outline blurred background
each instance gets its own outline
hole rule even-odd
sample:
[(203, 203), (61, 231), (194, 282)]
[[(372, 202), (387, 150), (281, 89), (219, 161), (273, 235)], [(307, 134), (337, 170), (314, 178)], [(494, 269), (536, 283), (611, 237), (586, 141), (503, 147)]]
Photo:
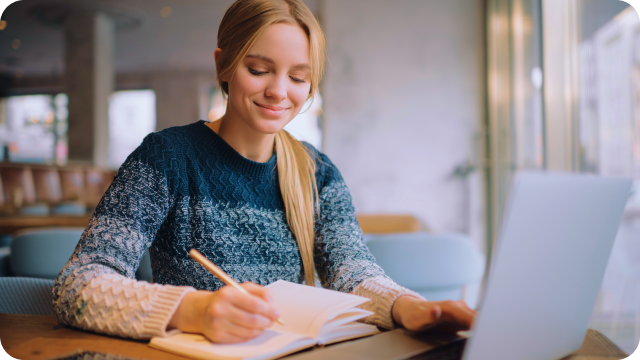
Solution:
[[(316, 100), (285, 129), (326, 153), (341, 171), (351, 191), (366, 238), (406, 232), (463, 238), (488, 263), (495, 245), (495, 239), (512, 176), (520, 169), (539, 169), (591, 173), (636, 179), (589, 327), (602, 331), (627, 352), (634, 352), (640, 338), (640, 22), (636, 11), (620, 0), (400, 0), (304, 0), (323, 25), (328, 41), (326, 74)], [(213, 121), (225, 113), (225, 102), (215, 82), (214, 52), (218, 25), (231, 0), (21, 0), (7, 7), (0, 23), (0, 273), (5, 276), (20, 275), (14, 240), (27, 231), (56, 227), (83, 228), (120, 165), (148, 133), (204, 119)], [(462, 292), (473, 306), (478, 299), (478, 281)]]

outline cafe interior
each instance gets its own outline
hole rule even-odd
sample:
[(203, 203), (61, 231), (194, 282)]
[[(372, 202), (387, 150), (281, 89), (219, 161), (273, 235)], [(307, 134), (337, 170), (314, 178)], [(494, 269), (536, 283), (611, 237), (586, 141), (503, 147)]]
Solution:
[[(520, 170), (546, 170), (625, 177), (635, 179), (588, 328), (600, 331), (628, 354), (634, 352), (640, 340), (640, 19), (632, 6), (619, 0), (399, 0), (303, 0), (319, 20), (327, 39), (327, 67), (316, 98), (284, 129), (327, 155), (340, 171), (352, 195), (364, 241), (380, 265), (395, 281), (433, 300), (464, 300), (474, 309), (480, 302), (486, 271), (490, 267), (512, 178)], [(225, 113), (226, 101), (216, 80), (214, 57), (218, 27), (230, 0), (20, 0), (6, 7), (0, 22), (0, 281), (12, 278), (45, 278), (49, 287), (73, 252), (97, 205), (121, 166), (148, 134), (175, 126), (218, 119)], [(142, 258), (135, 278), (153, 283), (149, 253)]]

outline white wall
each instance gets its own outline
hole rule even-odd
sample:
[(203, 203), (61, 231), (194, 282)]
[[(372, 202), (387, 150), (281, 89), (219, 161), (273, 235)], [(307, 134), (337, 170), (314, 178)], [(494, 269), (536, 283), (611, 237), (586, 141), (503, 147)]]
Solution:
[(321, 17), (328, 39), (328, 66), (322, 91), (324, 96), (324, 151), (340, 169), (353, 195), (357, 212), (363, 213), (412, 213), (434, 230), (466, 232), (482, 238), (482, 205), (478, 200), (482, 192), (477, 171), (470, 181), (451, 178), (455, 168), (478, 156), (479, 146), (474, 141), (484, 115), (484, 25), (482, 0), (400, 0), (324, 0), (321, 6)]

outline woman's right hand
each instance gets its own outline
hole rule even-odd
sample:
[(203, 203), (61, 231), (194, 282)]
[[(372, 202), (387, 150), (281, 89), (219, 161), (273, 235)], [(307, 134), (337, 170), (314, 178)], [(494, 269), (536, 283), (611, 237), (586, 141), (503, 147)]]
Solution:
[(269, 290), (262, 286), (251, 283), (243, 283), (242, 286), (250, 295), (245, 294), (230, 286), (225, 286), (215, 292), (205, 291), (196, 291), (187, 293), (182, 300), (172, 317), (168, 325), (168, 329), (178, 329), (184, 332), (202, 334), (210, 340), (219, 343), (234, 343), (246, 341), (258, 336), (280, 316), (273, 303), (273, 298)]

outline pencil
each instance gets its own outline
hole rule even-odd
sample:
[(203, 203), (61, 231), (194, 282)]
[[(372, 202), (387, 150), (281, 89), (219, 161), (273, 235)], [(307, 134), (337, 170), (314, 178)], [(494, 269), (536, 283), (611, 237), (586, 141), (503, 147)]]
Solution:
[[(218, 278), (227, 285), (231, 286), (235, 288), (244, 294), (251, 295), (242, 287), (227, 274), (221, 269), (214, 264), (203, 255), (195, 249), (191, 249), (189, 252), (189, 256), (194, 260), (201, 264), (202, 266)], [(276, 320), (280, 325), (285, 326), (282, 318), (279, 318)]]

